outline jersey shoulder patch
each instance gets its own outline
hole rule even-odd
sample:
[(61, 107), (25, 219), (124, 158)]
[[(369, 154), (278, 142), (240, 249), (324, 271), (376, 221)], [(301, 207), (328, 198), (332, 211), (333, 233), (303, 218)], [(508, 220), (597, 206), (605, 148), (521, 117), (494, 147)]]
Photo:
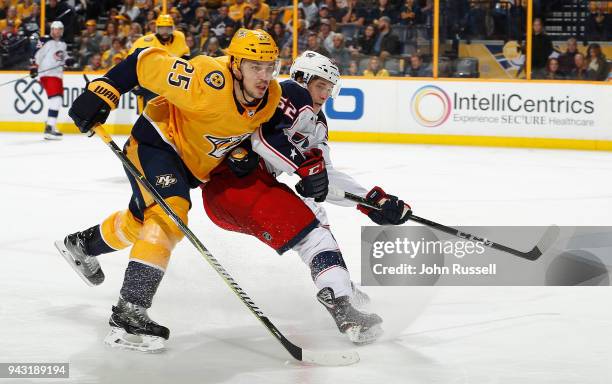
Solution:
[(152, 42), (154, 40), (153, 36), (144, 36), (143, 39), (144, 42)]
[(204, 78), (204, 82), (211, 87), (218, 90), (223, 88), (225, 84), (225, 78), (222, 72), (218, 70), (214, 70), (214, 71), (208, 73)]

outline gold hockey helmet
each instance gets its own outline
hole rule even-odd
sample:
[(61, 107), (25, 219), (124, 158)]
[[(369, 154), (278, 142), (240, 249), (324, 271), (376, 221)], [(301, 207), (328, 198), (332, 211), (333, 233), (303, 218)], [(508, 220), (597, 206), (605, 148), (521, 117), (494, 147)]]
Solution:
[(235, 33), (225, 53), (233, 57), (233, 62), (236, 66), (236, 68), (240, 68), (241, 61), (244, 59), (255, 61), (277, 61), (279, 54), (279, 50), (273, 38), (265, 31), (260, 29), (252, 30), (241, 28)]
[(156, 20), (156, 27), (174, 27), (174, 21), (172, 17), (168, 14), (160, 14)]

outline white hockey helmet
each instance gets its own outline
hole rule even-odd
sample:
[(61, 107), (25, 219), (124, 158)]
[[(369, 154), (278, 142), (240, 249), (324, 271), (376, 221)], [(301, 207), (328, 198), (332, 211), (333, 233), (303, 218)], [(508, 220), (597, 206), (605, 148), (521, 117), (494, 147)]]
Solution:
[(64, 26), (62, 22), (60, 21), (53, 21), (50, 26), (50, 29), (64, 29)]
[(304, 84), (308, 84), (311, 79), (315, 76), (331, 82), (333, 86), (331, 97), (336, 98), (340, 92), (341, 86), (340, 75), (338, 67), (333, 61), (325, 56), (313, 51), (304, 51), (301, 55), (296, 58), (290, 69), (290, 76), (294, 81), (301, 77)]

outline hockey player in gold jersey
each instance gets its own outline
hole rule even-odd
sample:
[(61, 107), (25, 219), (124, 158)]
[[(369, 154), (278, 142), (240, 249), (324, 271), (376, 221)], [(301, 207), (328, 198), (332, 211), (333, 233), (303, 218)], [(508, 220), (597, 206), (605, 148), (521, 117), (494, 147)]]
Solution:
[[(190, 55), (190, 51), (187, 45), (183, 32), (175, 30), (174, 20), (169, 14), (160, 14), (156, 20), (156, 32), (145, 35), (136, 40), (130, 49), (129, 54), (133, 53), (137, 49), (152, 47), (160, 48), (166, 51), (171, 55), (189, 60)], [(144, 106), (153, 98), (157, 95), (152, 92), (142, 87), (136, 87), (131, 91), (137, 95), (137, 113), (140, 114), (144, 110)]]
[[(160, 95), (152, 100), (138, 119), (124, 148), (126, 154), (185, 223), (191, 205), (189, 190), (207, 180), (210, 172), (223, 160), (224, 156), (272, 116), (280, 99), (281, 90), (275, 79), (279, 69), (278, 49), (270, 36), (265, 31), (240, 29), (233, 38), (224, 56), (217, 58), (199, 56), (189, 61), (175, 57), (158, 48), (138, 49), (102, 77), (88, 84), (85, 92), (74, 101), (69, 114), (81, 131), (87, 134), (97, 123), (103, 123), (119, 101), (120, 95), (139, 85)], [(132, 176), (128, 174), (133, 193), (127, 210), (116, 212), (94, 227), (69, 235), (62, 241), (57, 241), (56, 246), (79, 275), (90, 285), (100, 284), (105, 277), (95, 256), (132, 246), (119, 301), (109, 320), (112, 329), (105, 342), (112, 345), (141, 350), (162, 349), (164, 340), (169, 338), (169, 330), (151, 320), (146, 313), (165, 271), (173, 248), (184, 235)], [(126, 342), (125, 332), (140, 336), (140, 343)]]

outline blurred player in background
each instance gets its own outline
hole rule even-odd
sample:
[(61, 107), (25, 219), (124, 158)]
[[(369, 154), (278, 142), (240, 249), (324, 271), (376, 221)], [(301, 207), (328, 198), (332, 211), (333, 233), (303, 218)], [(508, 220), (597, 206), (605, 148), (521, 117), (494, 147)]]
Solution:
[[(155, 23), (157, 32), (148, 34), (137, 39), (130, 49), (129, 54), (140, 48), (155, 47), (163, 49), (173, 56), (180, 57), (188, 61), (190, 55), (190, 51), (187, 45), (183, 32), (175, 30), (174, 19), (168, 14), (160, 14)], [(140, 114), (148, 102), (158, 95), (142, 87), (136, 87), (132, 92), (137, 95), (137, 113)]]
[[(191, 204), (189, 191), (209, 179), (210, 171), (223, 161), (226, 155), (273, 115), (280, 99), (281, 91), (275, 79), (279, 69), (278, 49), (271, 36), (263, 30), (239, 29), (227, 49), (228, 56), (216, 58), (200, 55), (189, 61), (174, 56), (159, 48), (138, 49), (102, 77), (89, 83), (85, 92), (75, 100), (68, 114), (83, 133), (87, 133), (99, 123), (104, 123), (111, 110), (117, 107), (121, 95), (140, 85), (161, 96), (150, 101), (134, 125), (124, 151), (128, 157), (156, 189), (168, 205), (186, 223)], [(132, 195), (128, 209), (113, 213), (100, 224), (67, 236), (55, 244), (62, 255), (87, 284), (94, 285), (101, 284), (105, 277), (95, 256), (131, 247), (130, 258), (117, 305), (113, 307), (110, 319), (111, 331), (104, 341), (111, 346), (144, 351), (160, 350), (169, 336), (169, 329), (151, 320), (147, 312), (168, 265), (171, 253), (184, 234), (129, 172)]]
[(40, 75), (39, 80), (44, 89), (48, 99), (48, 114), (44, 131), (44, 138), (48, 140), (60, 140), (63, 135), (57, 128), (57, 118), (62, 105), (63, 95), (63, 73), (64, 65), (70, 66), (74, 64), (74, 60), (67, 55), (67, 44), (61, 40), (64, 31), (64, 27), (61, 21), (53, 21), (50, 27), (50, 35), (41, 37), (36, 45), (37, 49), (31, 61), (30, 72), (30, 77), (35, 78)]
[[(368, 191), (349, 176), (333, 168), (331, 160), (326, 120), (321, 108), (328, 98), (337, 96), (340, 89), (339, 69), (329, 58), (312, 51), (306, 51), (295, 60), (290, 70), (291, 79), (281, 83), (282, 98), (273, 118), (251, 136), (251, 140), (231, 153), (226, 161), (213, 171), (209, 182), (202, 187), (204, 207), (211, 220), (222, 228), (255, 236), (281, 254), (290, 249), (295, 250), (310, 270), (317, 291), (317, 299), (332, 315), (339, 330), (353, 342), (359, 344), (372, 342), (382, 334), (382, 319), (377, 315), (360, 311), (357, 307), (370, 299), (352, 283), (338, 244), (331, 231), (325, 210), (320, 203), (324, 201), (343, 206), (356, 206), (351, 202), (328, 194), (328, 185), (356, 194), (382, 205), (382, 212), (360, 206), (356, 207), (379, 225), (396, 225), (404, 223), (411, 213), (410, 207), (397, 197), (386, 194), (379, 186)], [(302, 198), (275, 178), (284, 172), (298, 175), (301, 179), (295, 188)]]

